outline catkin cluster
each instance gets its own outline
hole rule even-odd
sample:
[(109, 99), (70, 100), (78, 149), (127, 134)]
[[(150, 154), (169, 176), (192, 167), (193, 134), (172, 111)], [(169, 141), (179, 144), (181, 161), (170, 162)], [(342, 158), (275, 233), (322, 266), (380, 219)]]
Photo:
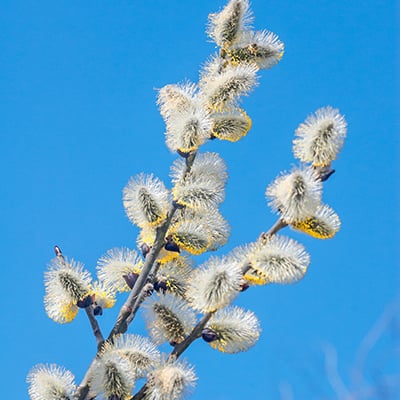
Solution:
[[(82, 387), (76, 387), (72, 373), (54, 365), (40, 365), (33, 368), (28, 377), (31, 400), (84, 399), (104, 398), (108, 400), (146, 399), (167, 400), (184, 398), (196, 384), (196, 377), (193, 367), (177, 358), (192, 341), (200, 337), (213, 349), (228, 353), (246, 351), (256, 343), (261, 333), (260, 323), (254, 313), (232, 304), (241, 292), (255, 285), (294, 283), (303, 278), (310, 263), (310, 257), (303, 245), (288, 237), (275, 234), (286, 225), (320, 239), (332, 238), (340, 228), (340, 219), (331, 208), (322, 202), (322, 184), (333, 171), (331, 166), (342, 146), (346, 132), (346, 122), (338, 110), (328, 107), (319, 109), (297, 128), (293, 145), (294, 155), (302, 164), (288, 173), (282, 173), (267, 187), (266, 194), (270, 205), (278, 215), (277, 225), (253, 243), (241, 246), (222, 256), (213, 256), (196, 266), (195, 256), (217, 250), (228, 241), (231, 229), (218, 208), (225, 198), (225, 186), (228, 178), (227, 167), (222, 157), (216, 152), (201, 152), (201, 146), (207, 141), (216, 139), (237, 142), (249, 132), (253, 122), (241, 105), (241, 98), (249, 94), (258, 83), (260, 70), (272, 67), (280, 61), (284, 52), (284, 45), (274, 33), (265, 30), (255, 31), (250, 27), (253, 19), (247, 0), (231, 0), (220, 12), (210, 15), (207, 33), (219, 48), (219, 52), (211, 56), (200, 72), (199, 81), (165, 85), (158, 93), (158, 105), (166, 126), (165, 135), (166, 146), (178, 156), (170, 168), (171, 184), (166, 184), (153, 175), (140, 174), (131, 178), (123, 190), (123, 203), (128, 219), (138, 227), (137, 249), (113, 248), (98, 260), (96, 281), (80, 263), (64, 258), (59, 247), (45, 275), (45, 308), (49, 317), (59, 323), (70, 323), (82, 307), (94, 318), (102, 314), (103, 309), (114, 306), (118, 293), (127, 292), (136, 293), (131, 303), (121, 309), (125, 325), (117, 323), (108, 340), (101, 340), (98, 352)], [(143, 310), (149, 338), (124, 332), (139, 308)], [(171, 355), (162, 354), (157, 346), (167, 342), (173, 347)], [(137, 380), (146, 378), (146, 385), (134, 395)]]

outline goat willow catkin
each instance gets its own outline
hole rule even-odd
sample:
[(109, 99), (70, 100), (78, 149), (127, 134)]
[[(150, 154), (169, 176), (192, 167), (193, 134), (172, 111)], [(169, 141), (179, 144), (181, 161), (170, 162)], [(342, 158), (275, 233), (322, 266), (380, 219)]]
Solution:
[(212, 257), (193, 273), (188, 288), (187, 296), (190, 300), (191, 304), (194, 308), (203, 312), (214, 311), (228, 305), (239, 293), (240, 285), (242, 278), (242, 271), (240, 265), (231, 258), (227, 257), (223, 258)]
[(97, 395), (102, 394), (106, 399), (115, 398), (122, 400), (128, 400), (135, 383), (135, 374), (128, 359), (115, 352), (107, 352), (102, 354), (96, 359), (95, 372), (91, 379), (91, 391)]
[(76, 387), (74, 381), (74, 377), (71, 372), (61, 367), (54, 364), (48, 365), (39, 364), (31, 369), (28, 375), (27, 379), (29, 386), (29, 394), (32, 400), (50, 400), (71, 399), (75, 391)]
[(168, 209), (168, 192), (164, 184), (157, 178), (152, 175), (139, 174), (138, 176), (130, 179), (123, 192), (123, 201), (127, 216), (131, 221), (140, 227), (153, 226), (159, 225), (166, 217)]
[(321, 239), (327, 239), (331, 238), (339, 231), (341, 224), (340, 218), (333, 209), (326, 205), (320, 205), (316, 210), (315, 214), (302, 220), (299, 220), (292, 223), (291, 226), (297, 230), (301, 231), (308, 234), (313, 237)]
[(303, 278), (310, 262), (310, 258), (303, 245), (290, 238), (282, 236), (274, 236), (265, 240), (261, 239), (256, 243), (249, 256), (251, 264), (251, 268), (256, 270), (259, 274), (265, 278), (266, 282), (277, 283), (293, 283)]
[(261, 330), (259, 322), (254, 313), (250, 311), (246, 311), (239, 307), (231, 306), (216, 312), (207, 325), (205, 331), (203, 331), (203, 339), (207, 341), (207, 335), (214, 334), (213, 340), (209, 341), (211, 347), (225, 353), (236, 353), (246, 351), (256, 343), (260, 336)]
[(139, 274), (143, 263), (137, 252), (137, 251), (126, 248), (113, 248), (100, 258), (97, 263), (97, 273), (99, 280), (112, 289), (118, 292), (125, 292), (130, 290), (129, 286), (128, 286), (124, 277), (130, 274)]
[(80, 301), (82, 301), (91, 294), (91, 276), (89, 272), (84, 269), (83, 265), (72, 260), (69, 261), (62, 258), (54, 258), (51, 262), (48, 269), (45, 273), (45, 283), (46, 291), (44, 300), (46, 313), (54, 321), (60, 323), (65, 323), (70, 322), (74, 319), (78, 312), (78, 306)]
[(332, 161), (336, 159), (337, 155), (341, 150), (347, 133), (347, 124), (344, 118), (337, 109), (331, 107), (319, 108), (315, 113), (308, 116), (304, 123), (300, 124), (295, 133), (296, 137), (293, 141), (293, 150), (295, 157), (304, 162), (309, 162), (316, 166), (324, 166), (329, 165)]
[(160, 362), (160, 365), (149, 375), (146, 396), (149, 400), (172, 400), (184, 398), (194, 388), (197, 379), (193, 367), (184, 361), (167, 361)]
[(237, 39), (239, 35), (249, 24), (252, 19), (248, 1), (246, 0), (232, 0), (218, 13), (210, 14), (208, 32), (209, 36), (214, 40), (216, 44), (222, 48), (229, 48)]
[(157, 297), (147, 300), (145, 304), (145, 316), (147, 324), (147, 328), (155, 344), (160, 344), (168, 341), (174, 343), (181, 343), (194, 326), (196, 318), (194, 313), (185, 300), (176, 296), (168, 294), (159, 294)]
[(118, 355), (127, 359), (130, 364), (130, 367), (133, 371), (136, 378), (144, 377), (160, 360), (160, 353), (155, 344), (153, 343), (146, 337), (130, 334), (124, 334), (116, 337), (113, 342), (106, 342), (102, 350), (102, 354), (109, 354), (113, 353)]
[(310, 167), (304, 168), (295, 168), (291, 173), (278, 176), (268, 187), (266, 191), (266, 195), (272, 208), (282, 215), (283, 220), (289, 223), (305, 219), (313, 214), (320, 204), (322, 193), (322, 184), (316, 172)]

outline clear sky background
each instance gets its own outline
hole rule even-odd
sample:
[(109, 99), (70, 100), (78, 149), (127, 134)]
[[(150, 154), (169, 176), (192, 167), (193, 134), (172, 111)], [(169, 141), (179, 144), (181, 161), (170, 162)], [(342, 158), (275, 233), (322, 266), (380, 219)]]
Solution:
[[(95, 352), (95, 342), (83, 313), (71, 324), (59, 326), (46, 317), (43, 305), (43, 273), (57, 243), (68, 257), (81, 261), (94, 273), (97, 259), (109, 249), (118, 246), (134, 247), (137, 231), (124, 215), (120, 194), (129, 177), (141, 172), (153, 173), (168, 183), (168, 168), (175, 158), (164, 145), (164, 124), (155, 105), (156, 88), (188, 79), (197, 81), (199, 67), (216, 49), (204, 34), (208, 13), (218, 11), (225, 3), (219, 0), (67, 1), (2, 0), (0, 18), (0, 52), (1, 222), (0, 227), (2, 276), (1, 363), (2, 398), (27, 400), (25, 377), (35, 363), (57, 363), (73, 371), (79, 383)], [(330, 104), (346, 115), (350, 131), (344, 149), (334, 166), (337, 172), (325, 185), (324, 200), (340, 214), (343, 228), (334, 240), (320, 241), (289, 231), (285, 233), (305, 244), (313, 259), (306, 277), (296, 285), (259, 287), (243, 293), (236, 303), (257, 313), (264, 332), (256, 348), (235, 356), (218, 353), (199, 340), (184, 356), (196, 366), (199, 382), (193, 399), (278, 399), (281, 382), (290, 382), (297, 399), (313, 398), (327, 390), (321, 370), (321, 343), (330, 342), (337, 348), (341, 373), (347, 374), (359, 343), (400, 287), (398, 243), (398, 128), (395, 72), (399, 67), (396, 51), (396, 2), (392, 0), (339, 1), (324, 0), (252, 0), (256, 28), (273, 30), (287, 46), (280, 65), (261, 73), (260, 86), (242, 104), (254, 122), (249, 135), (236, 144), (212, 141), (203, 150), (219, 152), (227, 162), (230, 176), (222, 212), (233, 228), (230, 243), (218, 252), (224, 254), (237, 245), (253, 241), (277, 219), (267, 207), (263, 191), (279, 172), (296, 164), (291, 151), (293, 132), (309, 113)], [(107, 311), (100, 321), (106, 334), (111, 327), (118, 309)], [(140, 320), (131, 327), (131, 332), (144, 332)], [(322, 379), (309, 378), (311, 372)]]

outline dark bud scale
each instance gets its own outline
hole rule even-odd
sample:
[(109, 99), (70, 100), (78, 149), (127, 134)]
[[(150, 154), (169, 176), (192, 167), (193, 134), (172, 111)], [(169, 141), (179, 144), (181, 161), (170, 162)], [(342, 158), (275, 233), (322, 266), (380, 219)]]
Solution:
[(218, 340), (218, 334), (211, 329), (209, 328), (204, 328), (202, 332), (202, 339), (208, 343)]
[(92, 305), (94, 300), (94, 299), (93, 295), (89, 295), (87, 296), (81, 300), (80, 299), (77, 303), (77, 306), (80, 308), (85, 308)]
[(150, 251), (151, 247), (146, 243), (144, 243), (143, 245), (142, 243), (141, 250), (143, 257), (146, 257), (147, 255)]
[(160, 281), (156, 281), (154, 284), (154, 290), (157, 290), (155, 291), (160, 292), (165, 293), (167, 290), (167, 285), (165, 281), (161, 280)]
[(171, 237), (167, 237), (166, 239), (166, 243), (164, 247), (167, 251), (176, 252), (180, 253), (180, 249), (178, 245), (173, 241)]
[(99, 316), (103, 315), (103, 310), (101, 306), (97, 305), (96, 305), (93, 310), (93, 312), (95, 316)]
[(136, 282), (139, 275), (140, 274), (130, 272), (129, 274), (123, 275), (123, 277), (126, 283), (130, 289), (132, 289)]

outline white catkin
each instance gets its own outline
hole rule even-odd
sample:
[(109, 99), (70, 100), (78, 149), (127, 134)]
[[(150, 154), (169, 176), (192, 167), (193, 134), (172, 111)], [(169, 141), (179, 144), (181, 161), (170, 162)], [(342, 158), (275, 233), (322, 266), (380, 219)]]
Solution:
[(194, 309), (204, 312), (214, 311), (227, 305), (239, 294), (240, 286), (242, 279), (242, 273), (241, 266), (233, 258), (227, 257), (223, 258), (211, 257), (210, 259), (193, 272), (187, 291), (187, 295)]
[(276, 235), (266, 240), (261, 239), (256, 243), (249, 256), (252, 268), (260, 272), (265, 277), (268, 282), (284, 284), (289, 283), (293, 283), (303, 278), (310, 262), (310, 256), (305, 250), (304, 246), (294, 240), (284, 236)]
[(168, 206), (169, 193), (162, 181), (155, 177), (152, 174), (148, 175), (142, 173), (130, 179), (123, 191), (123, 202), (127, 216), (132, 222), (142, 228), (149, 226), (156, 226), (163, 222), (167, 214)]
[(296, 137), (293, 142), (293, 150), (295, 157), (304, 162), (310, 162), (316, 166), (326, 166), (336, 159), (338, 154), (342, 149), (347, 132), (347, 124), (345, 118), (340, 114), (339, 110), (328, 106), (317, 110), (314, 114), (310, 115), (297, 129), (295, 133)]
[(146, 325), (151, 337), (155, 344), (160, 344), (169, 341), (175, 343), (180, 343), (190, 332), (195, 324), (196, 318), (193, 311), (185, 300), (172, 294), (166, 293), (146, 300), (143, 306), (146, 321)]
[(146, 392), (147, 400), (177, 400), (186, 397), (195, 386), (197, 378), (194, 371), (194, 368), (185, 361), (176, 360), (172, 362), (165, 361), (148, 376), (148, 389)]
[(222, 73), (215, 75), (204, 75), (200, 82), (200, 87), (206, 101), (211, 109), (215, 111), (221, 111), (230, 107), (242, 96), (249, 94), (252, 89), (257, 85), (257, 75), (258, 67), (253, 64), (242, 64), (238, 66), (227, 66)]
[(254, 32), (250, 31), (243, 31), (239, 37), (238, 41), (228, 49), (228, 54), (233, 64), (247, 63), (255, 63), (259, 69), (265, 69), (270, 68), (278, 63), (282, 57), (284, 52), (284, 44), (279, 39), (277, 35), (271, 32), (265, 31), (258, 31)]
[(272, 208), (279, 212), (284, 221), (288, 223), (301, 220), (313, 215), (321, 204), (322, 190), (322, 183), (314, 170), (310, 167), (295, 168), (291, 173), (279, 176), (267, 187), (266, 195)]
[(210, 14), (209, 17), (209, 26), (207, 32), (209, 36), (213, 39), (218, 46), (226, 48), (233, 44), (237, 39), (241, 31), (245, 29), (251, 22), (252, 18), (251, 13), (249, 8), (249, 4), (247, 0), (230, 0), (228, 4), (218, 13)]
[(259, 321), (253, 312), (245, 310), (236, 306), (231, 306), (216, 312), (207, 325), (207, 327), (218, 335), (218, 339), (210, 343), (212, 347), (226, 353), (236, 353), (246, 351), (254, 345), (259, 339), (261, 332)]
[(54, 364), (48, 365), (39, 364), (32, 368), (28, 375), (27, 380), (29, 384), (29, 395), (32, 400), (53, 400), (68, 399), (72, 398), (76, 388), (73, 374), (69, 371), (61, 367)]

